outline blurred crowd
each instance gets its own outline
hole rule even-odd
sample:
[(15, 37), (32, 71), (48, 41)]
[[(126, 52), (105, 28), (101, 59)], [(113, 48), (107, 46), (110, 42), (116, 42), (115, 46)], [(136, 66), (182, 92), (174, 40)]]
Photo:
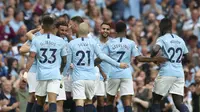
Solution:
[[(127, 23), (127, 38), (134, 40), (137, 44), (139, 49), (144, 56), (149, 56), (152, 47), (155, 43), (160, 34), (158, 27), (159, 23), (162, 18), (167, 17), (171, 19), (173, 24), (172, 27), (172, 32), (182, 37), (185, 41), (190, 53), (190, 60), (183, 60), (185, 79), (185, 89), (184, 102), (188, 107), (191, 112), (200, 112), (200, 56), (200, 0), (0, 0), (0, 76), (0, 112), (3, 106), (6, 112), (25, 112), (28, 95), (28, 87), (27, 83), (20, 80), (21, 72), (26, 65), (27, 58), (28, 54), (20, 54), (19, 51), (20, 47), (27, 41), (27, 37), (24, 35), (30, 30), (40, 26), (40, 19), (43, 14), (48, 13), (54, 14), (58, 17), (58, 21), (65, 21), (69, 22), (70, 18), (77, 16), (81, 16), (90, 26), (92, 35), (98, 39), (100, 26), (102, 22), (110, 23), (112, 27), (110, 37), (115, 38), (115, 22), (122, 20)], [(132, 65), (134, 69), (133, 76), (135, 94), (133, 100), (133, 108), (134, 112), (147, 112), (149, 106), (151, 106), (152, 93), (153, 83), (158, 73), (159, 66), (158, 66), (153, 63), (140, 63), (133, 61)], [(162, 102), (162, 112), (177, 112), (170, 95), (167, 95)], [(116, 96), (116, 109), (119, 112), (123, 112), (123, 108), (119, 96)], [(69, 26), (73, 28), (77, 26)]]

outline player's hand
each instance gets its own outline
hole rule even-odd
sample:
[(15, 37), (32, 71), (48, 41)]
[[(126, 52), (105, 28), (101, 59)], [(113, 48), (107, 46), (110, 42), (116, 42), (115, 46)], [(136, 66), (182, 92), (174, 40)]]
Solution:
[(27, 77), (28, 73), (24, 70), (23, 72), (22, 70), (22, 80), (25, 82), (27, 82)]
[(70, 69), (73, 69), (74, 67), (74, 65), (72, 64), (70, 64)]
[(107, 79), (107, 75), (106, 74), (102, 72), (102, 74), (101, 72), (103, 79), (104, 77), (104, 81), (108, 80)]
[(128, 64), (124, 63), (120, 63), (120, 68), (124, 68), (122, 69), (128, 68)]
[(158, 64), (164, 63), (164, 62), (168, 61), (168, 59), (160, 56), (156, 57), (154, 57), (155, 63)]

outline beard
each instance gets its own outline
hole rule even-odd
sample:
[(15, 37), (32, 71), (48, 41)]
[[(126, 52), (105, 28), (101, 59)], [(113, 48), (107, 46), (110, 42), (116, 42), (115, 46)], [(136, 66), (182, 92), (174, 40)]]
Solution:
[(107, 33), (103, 33), (102, 36), (103, 38), (107, 38), (108, 36), (108, 34)]

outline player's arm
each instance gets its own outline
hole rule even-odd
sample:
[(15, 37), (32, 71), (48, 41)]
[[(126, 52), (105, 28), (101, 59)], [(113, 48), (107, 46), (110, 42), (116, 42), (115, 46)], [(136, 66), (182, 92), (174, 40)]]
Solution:
[(155, 57), (159, 51), (160, 50), (160, 46), (158, 45), (157, 45), (153, 48), (154, 50), (153, 51), (153, 55), (150, 59), (150, 57), (145, 57), (141, 55), (139, 54), (141, 54), (138, 50), (136, 45), (134, 43), (133, 46), (134, 44), (132, 51), (134, 57), (135, 55), (136, 60), (140, 62), (157, 62), (162, 63), (166, 61), (167, 61), (167, 59), (163, 57)]
[(60, 71), (62, 73), (64, 69), (65, 65), (66, 67), (67, 60), (66, 56), (62, 56), (61, 66)]
[(94, 65), (97, 66), (103, 61), (98, 57), (94, 60)]
[(104, 82), (107, 78), (107, 76), (103, 71), (100, 66), (101, 65), (96, 66), (98, 67), (101, 74), (104, 79)]
[(158, 53), (161, 48), (160, 45), (155, 45), (152, 50), (151, 55), (151, 57), (155, 57)]
[(35, 35), (33, 34), (41, 30), (41, 28), (37, 28), (32, 30), (31, 30), (28, 32), (27, 32), (25, 36), (29, 39), (27, 40), (32, 40), (32, 37)]
[(94, 49), (96, 54), (101, 60), (105, 61), (110, 64), (117, 67), (123, 68), (127, 68), (129, 66), (127, 64), (123, 63), (119, 63), (114, 60), (102, 52), (100, 48), (98, 46), (94, 46)]
[(30, 54), (28, 58), (27, 64), (26, 65), (25, 72), (28, 72), (32, 65), (35, 59), (36, 53), (34, 52), (30, 52)]
[(30, 51), (30, 46), (27, 41), (26, 43), (24, 43), (20, 49), (19, 50), (19, 51), (21, 54), (26, 53)]

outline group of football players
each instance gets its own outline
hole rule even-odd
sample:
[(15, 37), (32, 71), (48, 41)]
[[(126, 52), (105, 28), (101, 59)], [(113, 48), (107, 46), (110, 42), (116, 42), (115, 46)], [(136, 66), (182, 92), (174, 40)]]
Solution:
[[(69, 105), (71, 106), (71, 111), (80, 112), (113, 112), (113, 105), (115, 96), (119, 90), (124, 109), (124, 112), (132, 112), (132, 96), (134, 95), (132, 75), (133, 70), (131, 64), (133, 58), (140, 62), (154, 62), (160, 65), (160, 70), (155, 82), (153, 92), (153, 101), (150, 107), (150, 112), (160, 112), (160, 101), (166, 94), (171, 93), (177, 108), (181, 112), (189, 112), (187, 108), (183, 103), (183, 98), (184, 76), (181, 62), (183, 55), (187, 54), (188, 51), (183, 40), (176, 35), (171, 33), (171, 20), (164, 18), (160, 23), (160, 31), (161, 35), (158, 39), (155, 46), (152, 50), (151, 57), (146, 57), (142, 56), (135, 42), (126, 38), (126, 24), (122, 21), (117, 22), (115, 26), (116, 36), (115, 38), (110, 38), (109, 36), (111, 28), (110, 24), (106, 23), (102, 23), (100, 27), (100, 37), (97, 38), (92, 36), (89, 25), (79, 16), (73, 17), (68, 23), (64, 21), (57, 21), (53, 15), (43, 15), (41, 22), (41, 28), (35, 29), (28, 32), (27, 35), (29, 40), (21, 47), (20, 52), (23, 53), (30, 53), (23, 76), (24, 80), (28, 82), (29, 86), (29, 94), (30, 92), (27, 108), (27, 112), (43, 112), (45, 103), (48, 102), (48, 112), (63, 112), (63, 101), (67, 100)], [(92, 98), (97, 95), (97, 107), (93, 106)], [(162, 56), (157, 56), (159, 51), (162, 51)], [(71, 105), (74, 100), (75, 106)], [(106, 96), (106, 106), (104, 102)], [(71, 34), (68, 30), (72, 30)]]

